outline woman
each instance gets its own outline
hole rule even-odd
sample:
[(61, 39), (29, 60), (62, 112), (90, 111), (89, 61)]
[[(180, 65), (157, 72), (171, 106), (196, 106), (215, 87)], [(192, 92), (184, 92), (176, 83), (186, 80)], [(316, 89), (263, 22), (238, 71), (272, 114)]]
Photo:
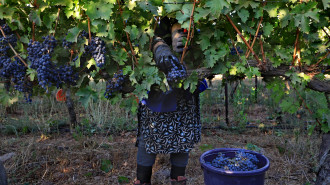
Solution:
[[(186, 184), (185, 170), (188, 163), (189, 153), (196, 143), (200, 141), (201, 137), (201, 127), (199, 109), (199, 93), (206, 89), (207, 85), (205, 79), (199, 83), (197, 90), (193, 93), (182, 88), (172, 88), (168, 92), (163, 92), (155, 85), (148, 94), (148, 99), (140, 102), (138, 113), (138, 135), (136, 144), (138, 148), (137, 159), (137, 179), (135, 185), (151, 183), (152, 167), (155, 161), (156, 155), (160, 153), (170, 154), (171, 170), (170, 176), (171, 178), (171, 184)], [(158, 68), (168, 76), (168, 73), (174, 69), (186, 72), (185, 68), (171, 50), (170, 45), (172, 45), (173, 51), (177, 53), (182, 53), (184, 47), (183, 40), (187, 35), (178, 23), (171, 24), (169, 19), (164, 18), (155, 32), (155, 37), (152, 46), (155, 61)]]

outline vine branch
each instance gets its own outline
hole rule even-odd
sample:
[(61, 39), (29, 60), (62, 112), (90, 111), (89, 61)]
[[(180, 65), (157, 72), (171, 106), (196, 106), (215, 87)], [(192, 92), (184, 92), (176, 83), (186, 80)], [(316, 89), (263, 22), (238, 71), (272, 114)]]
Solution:
[(296, 38), (294, 48), (293, 58), (292, 63), (292, 65), (293, 67), (297, 56), (295, 55), (297, 55), (297, 51), (299, 46), (299, 36), (300, 32), (299, 28), (297, 28), (296, 33)]
[(35, 41), (35, 22), (32, 22), (32, 40)]
[[(259, 22), (258, 25), (257, 30), (255, 34), (254, 38), (252, 42), (251, 48), (253, 48), (255, 42), (258, 35), (262, 20), (263, 20), (263, 17), (261, 17)], [(246, 58), (248, 58), (250, 54), (250, 50), (248, 50), (246, 56)]]
[[(13, 47), (8, 41), (8, 44), (13, 52), (14, 52), (15, 56), (17, 56), (23, 64), (27, 67), (28, 67), (27, 63), (22, 59)], [(4, 38), (5, 37), (6, 39), (6, 36), (1, 26), (0, 25), (0, 30)]]
[(328, 51), (326, 55), (321, 58), (315, 65), (319, 65), (319, 63), (323, 61), (330, 53), (330, 51)]
[(55, 34), (57, 27), (59, 19), (60, 12), (60, 8), (58, 8), (58, 10), (56, 22), (54, 30), (53, 36), (55, 36)]
[[(130, 47), (132, 55), (134, 59), (136, 65), (138, 65), (138, 60), (137, 60), (135, 52), (133, 48), (132, 43), (131, 43), (129, 34), (125, 31), (128, 43)], [(122, 9), (123, 8), (119, 7), (120, 11), (121, 16), (122, 14)], [(123, 21), (124, 27), (126, 27), (126, 25), (125, 21)], [(117, 0), (118, 5), (120, 6), (120, 4), (119, 0)]]
[(88, 25), (89, 39), (89, 44), (91, 41), (91, 32), (90, 19), (88, 15), (87, 17), (88, 21)]
[(196, 0), (194, 0), (194, 2), (192, 10), (190, 17), (189, 29), (188, 30), (187, 40), (185, 44), (181, 58), (181, 63), (183, 63), (183, 60), (185, 55), (188, 48), (188, 44), (191, 39), (191, 29), (193, 21), (193, 17), (195, 9), (196, 4)]
[(261, 38), (261, 35), (259, 39), (261, 51), (263, 59), (263, 63), (266, 64), (266, 59), (263, 47), (263, 42)]
[(261, 62), (258, 57), (253, 50), (253, 49), (247, 42), (241, 33), (232, 21), (228, 15), (226, 15), (227, 18), (230, 23), (234, 28), (244, 42), (254, 57), (257, 61), (258, 63), (258, 67), (261, 67), (263, 70), (264, 68)]

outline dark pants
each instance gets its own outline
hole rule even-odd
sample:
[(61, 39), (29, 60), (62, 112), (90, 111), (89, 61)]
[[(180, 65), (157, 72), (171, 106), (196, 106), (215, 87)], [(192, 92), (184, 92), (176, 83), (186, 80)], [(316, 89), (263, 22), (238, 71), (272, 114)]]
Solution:
[[(147, 153), (145, 147), (145, 143), (142, 137), (139, 137), (137, 159), (137, 163), (138, 165), (147, 166), (153, 166), (154, 162), (155, 164), (155, 159), (157, 154), (151, 154)], [(177, 166), (180, 167), (186, 167), (188, 163), (189, 155), (189, 153), (174, 153), (170, 154), (170, 159), (171, 165)]]

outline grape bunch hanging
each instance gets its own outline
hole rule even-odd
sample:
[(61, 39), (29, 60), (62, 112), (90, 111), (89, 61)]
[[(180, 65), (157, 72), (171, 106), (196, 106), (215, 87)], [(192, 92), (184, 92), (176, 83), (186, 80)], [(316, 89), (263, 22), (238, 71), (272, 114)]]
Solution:
[(7, 90), (11, 89), (10, 88), (10, 84), (13, 83), (15, 89), (23, 93), (27, 102), (31, 102), (32, 88), (32, 83), (27, 79), (26, 74), (27, 67), (20, 61), (18, 57), (13, 57), (13, 61), (12, 61), (10, 52), (10, 48), (9, 43), (14, 48), (17, 44), (17, 38), (15, 34), (14, 34), (7, 24), (4, 24), (2, 20), (1, 23), (1, 27), (4, 33), (5, 34), (0, 36), (0, 78), (4, 78), (7, 82), (5, 85)]
[(105, 46), (105, 42), (98, 37), (93, 37), (92, 36), (91, 41), (85, 48), (85, 52), (87, 52), (91, 54), (95, 61), (97, 66), (101, 68), (102, 67), (104, 66), (105, 62), (105, 55), (106, 51)]
[[(85, 45), (84, 50), (85, 50), (82, 56), (82, 58), (87, 58), (88, 55), (91, 55), (94, 59), (96, 63), (96, 66), (101, 68), (105, 65), (105, 61), (106, 57), (105, 58), (106, 49), (106, 45), (104, 41), (101, 38), (92, 36), (88, 45)], [(72, 42), (69, 42), (65, 39), (63, 39), (62, 44), (63, 47), (66, 48), (71, 48), (73, 44)], [(78, 38), (82, 38), (89, 39), (89, 34), (84, 30), (79, 34)], [(76, 56), (73, 60), (74, 63), (78, 58), (78, 56)]]
[(235, 50), (235, 47), (232, 47), (230, 50), (230, 54), (233, 55), (237, 55), (237, 54), (236, 50), (237, 48), (237, 50), (241, 55), (243, 52), (243, 50), (239, 47), (241, 46), (238, 46)]
[(258, 169), (257, 165), (259, 161), (256, 156), (256, 155), (249, 153), (248, 153), (243, 150), (239, 150), (235, 152), (235, 157), (231, 158), (226, 156), (225, 154), (220, 152), (215, 159), (214, 159), (210, 162), (206, 162), (209, 164), (214, 167), (219, 168), (224, 170), (237, 171), (249, 171)]
[[(180, 80), (185, 78), (187, 75), (187, 73), (184, 65), (180, 63), (176, 57), (171, 60), (170, 59), (171, 67), (169, 71), (166, 76), (167, 80), (170, 82), (176, 82)], [(177, 60), (176, 65), (173, 60)]]
[(74, 72), (73, 67), (65, 65), (59, 66), (53, 63), (52, 59), (52, 54), (54, 50), (57, 45), (56, 39), (52, 36), (43, 37), (44, 42), (32, 41), (31, 39), (27, 49), (28, 53), (28, 58), (31, 62), (30, 67), (36, 70), (39, 83), (39, 85), (43, 88), (48, 92), (48, 87), (55, 86), (58, 88), (62, 85), (65, 84), (71, 85), (75, 85), (78, 78), (78, 74)]
[(106, 90), (104, 94), (105, 98), (109, 99), (114, 96), (117, 92), (120, 92), (123, 88), (124, 83), (125, 81), (125, 77), (122, 70), (119, 70), (118, 72), (114, 74), (113, 78), (108, 81), (107, 83)]

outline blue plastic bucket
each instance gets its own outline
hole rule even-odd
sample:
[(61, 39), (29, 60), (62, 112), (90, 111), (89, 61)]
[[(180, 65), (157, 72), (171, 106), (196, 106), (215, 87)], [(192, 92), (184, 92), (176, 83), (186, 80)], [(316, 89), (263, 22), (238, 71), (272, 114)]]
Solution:
[(253, 151), (247, 150), (243, 150), (247, 153), (255, 154), (259, 161), (257, 170), (247, 171), (233, 171), (225, 170), (214, 167), (209, 164), (206, 164), (206, 162), (212, 162), (212, 160), (216, 158), (219, 152), (223, 153), (227, 157), (231, 158), (235, 156), (235, 152), (243, 149), (235, 148), (217, 148), (219, 149), (214, 149), (206, 152), (201, 155), (200, 160), (201, 165), (204, 173), (204, 179), (205, 185), (264, 185), (265, 172), (269, 169), (270, 164), (268, 159), (263, 155), (259, 153)]

